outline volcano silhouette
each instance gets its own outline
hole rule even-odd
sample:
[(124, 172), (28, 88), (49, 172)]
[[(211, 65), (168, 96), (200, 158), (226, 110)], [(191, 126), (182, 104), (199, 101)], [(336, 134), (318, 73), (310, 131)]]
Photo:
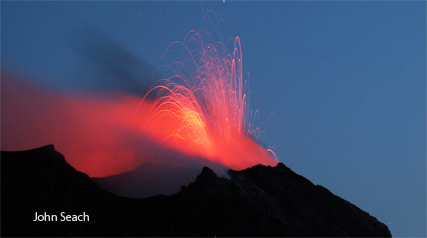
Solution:
[(174, 167), (149, 161), (145, 162), (136, 168), (128, 172), (101, 178), (92, 178), (100, 187), (100, 188), (120, 196), (135, 198), (144, 198), (160, 194), (167, 195), (172, 195), (180, 191), (181, 187), (188, 185), (194, 181), (204, 166), (208, 166), (221, 175), (226, 176), (226, 169), (220, 164), (204, 159), (200, 158), (200, 160), (193, 160), (179, 167)]
[[(349, 202), (333, 194), (322, 186), (313, 184), (308, 180), (292, 171), (282, 163), (274, 167), (258, 165), (241, 171), (228, 170), (229, 178), (218, 177), (209, 167), (204, 167), (195, 180), (187, 186), (182, 186), (179, 192), (169, 196), (161, 195), (140, 199), (121, 197), (101, 189), (89, 176), (76, 170), (67, 163), (62, 155), (54, 149), (53, 144), (42, 148), (19, 152), (1, 152), (2, 202), (1, 213), (2, 225), (1, 236), (229, 236), (367, 236), (392, 237), (387, 226)], [(89, 221), (34, 221), (35, 212), (60, 215), (62, 211), (66, 214), (86, 214), (90, 217)]]

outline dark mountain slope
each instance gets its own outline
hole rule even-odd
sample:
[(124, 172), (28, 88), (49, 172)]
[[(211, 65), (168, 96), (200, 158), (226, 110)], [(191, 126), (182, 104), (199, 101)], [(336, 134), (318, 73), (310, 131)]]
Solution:
[(116, 175), (112, 175), (107, 177), (97, 178), (92, 178), (92, 180), (98, 184), (100, 188), (120, 196), (136, 198), (144, 198), (160, 194), (167, 195), (172, 195), (180, 191), (182, 185), (188, 185), (195, 180), (197, 176), (205, 165), (216, 170), (220, 175), (225, 174), (227, 170), (221, 165), (202, 158), (197, 158), (200, 160), (194, 160), (178, 167), (174, 167), (166, 165), (149, 162), (145, 162), (136, 168), (130, 171)]
[[(334, 195), (321, 186), (316, 186), (306, 179), (296, 174), (280, 162), (275, 168), (260, 165), (241, 171), (228, 171), (231, 179), (219, 178), (209, 167), (204, 167), (202, 172), (195, 181), (174, 195), (165, 197), (161, 195), (143, 199), (136, 199), (120, 197), (102, 190), (86, 175), (77, 171), (66, 163), (63, 156), (51, 145), (42, 148), (20, 152), (1, 152), (2, 186), (2, 213), (2, 236), (391, 236), (387, 227), (365, 212), (346, 201)], [(73, 222), (59, 221), (61, 211), (67, 214), (80, 214), (84, 212), (90, 216), (90, 221)], [(58, 221), (43, 222), (33, 221), (36, 213), (58, 214)]]

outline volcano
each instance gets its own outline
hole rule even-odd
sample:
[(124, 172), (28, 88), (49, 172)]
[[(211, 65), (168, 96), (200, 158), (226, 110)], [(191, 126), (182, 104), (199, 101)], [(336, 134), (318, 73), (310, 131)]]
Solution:
[[(1, 198), (2, 236), (213, 236), (309, 236), (313, 237), (326, 236), (349, 236), (392, 237), (387, 226), (349, 202), (333, 194), (327, 189), (319, 185), (315, 185), (305, 178), (295, 173), (282, 163), (272, 166), (257, 165), (240, 171), (228, 170), (228, 178), (219, 177), (208, 167), (203, 167), (200, 174), (187, 186), (183, 185), (174, 195), (160, 195), (139, 199), (118, 196), (104, 190), (87, 175), (74, 169), (51, 144), (37, 149), (17, 152), (1, 152), (2, 179)], [(36, 221), (36, 214), (50, 214), (51, 221)], [(87, 214), (87, 219), (79, 221), (71, 221), (79, 214)], [(69, 215), (70, 219), (60, 220), (63, 214)], [(53, 219), (55, 214), (58, 218), (57, 222)]]

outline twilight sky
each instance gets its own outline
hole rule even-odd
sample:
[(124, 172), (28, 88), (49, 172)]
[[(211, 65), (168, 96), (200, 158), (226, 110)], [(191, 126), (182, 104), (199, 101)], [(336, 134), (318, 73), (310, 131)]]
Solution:
[(183, 41), (189, 30), (201, 30), (205, 11), (212, 10), (224, 21), (221, 33), (225, 38), (239, 36), (242, 44), (244, 78), (250, 73), (249, 84), (251, 110), (260, 110), (259, 122), (268, 124), (265, 130), (269, 138), (265, 143), (274, 146), (277, 158), (297, 173), (322, 186), (366, 211), (388, 226), (393, 236), (426, 237), (426, 2), (420, 2), (252, 2), (98, 2), (2, 2), (1, 3), (1, 56), (2, 68), (39, 80), (47, 86), (63, 90), (69, 88), (72, 81), (84, 74), (86, 66), (71, 45), (75, 38), (85, 39), (81, 31), (94, 29), (110, 37), (135, 56), (157, 68), (158, 59), (173, 41)]

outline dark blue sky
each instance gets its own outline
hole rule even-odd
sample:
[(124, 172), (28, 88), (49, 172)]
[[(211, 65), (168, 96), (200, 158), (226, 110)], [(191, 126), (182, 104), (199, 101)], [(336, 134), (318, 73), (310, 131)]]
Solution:
[(97, 29), (111, 37), (136, 56), (156, 65), (158, 59), (173, 41), (183, 41), (189, 30), (200, 30), (203, 25), (203, 13), (211, 9), (225, 21), (223, 37), (241, 37), (244, 76), (250, 73), (249, 83), (251, 110), (260, 110), (260, 121), (267, 122), (268, 144), (274, 146), (278, 158), (293, 170), (309, 179), (315, 184), (321, 184), (337, 195), (355, 204), (389, 226), (393, 236), (426, 236), (426, 2), (420, 2), (231, 2), (1, 2), (1, 38), (2, 66), (59, 88), (67, 88), (72, 80), (81, 74), (82, 62), (69, 43), (81, 28)]

